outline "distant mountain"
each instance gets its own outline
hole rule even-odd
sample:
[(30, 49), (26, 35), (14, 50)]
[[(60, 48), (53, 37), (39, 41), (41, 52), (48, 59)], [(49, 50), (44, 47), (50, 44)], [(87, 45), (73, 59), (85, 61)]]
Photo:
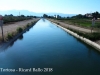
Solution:
[(31, 15), (38, 16), (42, 16), (44, 14), (38, 13), (40, 14), (33, 12), (31, 12), (27, 10), (9, 10), (5, 11), (0, 11), (0, 14), (3, 15), (7, 14), (8, 15), (12, 14), (16, 16), (19, 15), (20, 12), (20, 15), (26, 15), (24, 16)]
[(16, 16), (18, 16), (20, 11), (20, 15), (24, 15), (27, 16), (28, 15), (39, 16), (43, 16), (43, 14), (46, 14), (50, 16), (59, 15), (63, 17), (68, 17), (69, 15), (69, 17), (77, 15), (75, 14), (69, 14), (57, 13), (39, 13), (31, 12), (27, 10), (9, 10), (5, 11), (0, 11), (0, 15), (6, 15), (4, 14), (8, 15), (12, 14)]

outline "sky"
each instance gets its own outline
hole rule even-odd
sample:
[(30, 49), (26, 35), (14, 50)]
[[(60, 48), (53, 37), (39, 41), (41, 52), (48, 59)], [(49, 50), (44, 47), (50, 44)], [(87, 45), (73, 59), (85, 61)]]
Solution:
[(100, 0), (0, 0), (0, 11), (7, 10), (26, 10), (34, 12), (43, 13), (55, 12), (57, 13), (72, 14), (84, 14), (93, 12), (97, 11), (100, 12)]

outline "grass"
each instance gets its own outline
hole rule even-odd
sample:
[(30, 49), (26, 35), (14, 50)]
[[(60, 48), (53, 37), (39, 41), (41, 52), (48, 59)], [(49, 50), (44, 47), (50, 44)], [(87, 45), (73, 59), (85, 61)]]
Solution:
[(0, 37), (0, 40), (2, 40), (2, 37)]
[[(97, 41), (97, 40), (100, 40), (100, 32), (84, 33), (84, 32), (81, 32), (77, 30), (71, 29), (71, 28), (67, 27), (67, 29), (68, 29), (78, 34), (78, 35), (80, 35), (80, 36), (84, 37), (92, 41)], [(57, 24), (59, 25), (59, 23), (55, 22)], [(66, 28), (66, 27), (65, 27)]]
[[(91, 19), (75, 19), (69, 18), (71, 19), (60, 19), (61, 22), (64, 22), (70, 24), (81, 26), (86, 27), (91, 27), (92, 23)], [(95, 23), (95, 26), (93, 27), (98, 28), (99, 27), (100, 29), (100, 19), (98, 22), (98, 19)]]
[(26, 26), (26, 28), (30, 27), (32, 25), (36, 23), (34, 22), (30, 22), (32, 23), (28, 23)]
[[(61, 24), (57, 22), (56, 22), (55, 23), (59, 25)], [(53, 21), (52, 20), (52, 22), (53, 22)]]
[(29, 22), (26, 26), (27, 27), (31, 26), (30, 25)]
[(20, 33), (25, 29), (29, 27), (31, 26), (29, 25), (31, 25), (35, 22), (30, 22), (32, 23), (29, 23), (25, 26), (22, 28), (23, 27), (18, 27), (16, 30), (17, 32), (8, 33), (7, 36), (8, 41), (9, 40), (13, 38), (17, 33)]
[(30, 27), (31, 25), (36, 23), (37, 22), (32, 22), (30, 23), (29, 23), (25, 26), (23, 28), (19, 27), (17, 28), (17, 32), (20, 33), (25, 29)]
[(31, 25), (35, 23), (33, 22), (31, 22)]
[[(7, 41), (13, 39), (13, 37), (17, 35), (17, 33), (21, 33), (23, 30), (23, 28), (19, 27), (18, 27), (15, 32), (9, 33), (7, 35), (5, 39), (5, 41)], [(16, 31), (17, 31), (17, 32), (16, 33)]]
[(13, 34), (9, 33), (7, 35), (7, 39), (9, 40), (13, 38)]
[(100, 32), (87, 33), (85, 33), (78, 31), (68, 28), (66, 28), (76, 33), (81, 36), (86, 38), (92, 41), (95, 41), (100, 40)]
[(69, 20), (65, 20), (75, 25), (76, 23), (76, 25), (88, 27), (91, 26), (91, 22), (86, 20), (80, 19), (67, 19)]
[(20, 34), (23, 30), (23, 28), (19, 27), (17, 29), (18, 34), (19, 32)]
[[(14, 37), (19, 33), (20, 33), (25, 29), (31, 26), (31, 25), (36, 23), (37, 21), (36, 22), (32, 22), (27, 24), (27, 25), (22, 27), (18, 27), (15, 32), (9, 33), (4, 37), (4, 41), (9, 41), (10, 40), (14, 38), (12, 37)], [(0, 36), (0, 41), (1, 43), (2, 39)], [(21, 36), (21, 38), (22, 38), (22, 37)]]

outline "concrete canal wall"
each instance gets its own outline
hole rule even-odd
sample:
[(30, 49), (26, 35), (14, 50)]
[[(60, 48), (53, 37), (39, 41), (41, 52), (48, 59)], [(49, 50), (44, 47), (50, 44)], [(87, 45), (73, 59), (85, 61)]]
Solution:
[(100, 45), (99, 45), (96, 43), (90, 40), (79, 35), (78, 34), (71, 31), (70, 30), (63, 27), (52, 22), (54, 24), (67, 32), (72, 35), (81, 40), (89, 45), (93, 47), (100, 52)]

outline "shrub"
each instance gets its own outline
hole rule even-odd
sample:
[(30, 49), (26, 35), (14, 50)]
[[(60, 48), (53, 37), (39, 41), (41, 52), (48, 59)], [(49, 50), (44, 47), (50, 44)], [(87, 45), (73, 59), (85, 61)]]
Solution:
[(20, 33), (24, 30), (20, 27), (18, 27), (17, 30), (18, 33)]
[(31, 22), (31, 26), (33, 23), (35, 22)]
[(100, 33), (99, 32), (89, 33), (85, 33), (78, 31), (68, 28), (66, 28), (76, 33), (81, 36), (91, 40), (93, 41), (100, 40)]
[(60, 23), (56, 23), (59, 25), (60, 25)]
[(10, 32), (9, 34), (8, 32), (7, 37), (9, 40), (13, 38), (13, 36)]
[(31, 26), (30, 25), (29, 22), (26, 26), (27, 27)]

